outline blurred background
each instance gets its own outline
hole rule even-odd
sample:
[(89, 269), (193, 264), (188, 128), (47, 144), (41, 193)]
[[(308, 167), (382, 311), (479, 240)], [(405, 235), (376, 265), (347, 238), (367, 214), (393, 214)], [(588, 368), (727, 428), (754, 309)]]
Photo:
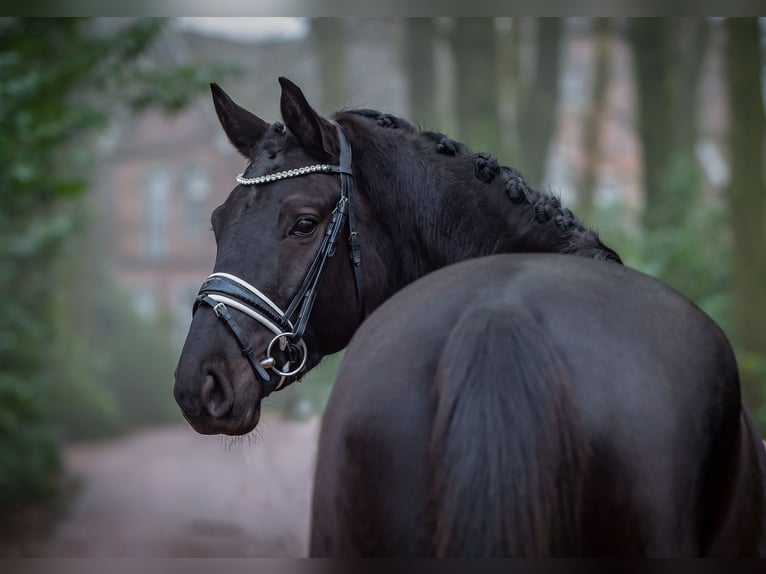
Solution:
[(256, 433), (240, 441), (198, 436), (181, 418), (172, 397), (173, 371), (190, 320), (193, 297), (212, 267), (215, 251), (208, 215), (227, 196), (244, 163), (219, 129), (207, 85), (216, 80), (235, 100), (268, 121), (279, 120), (279, 75), (285, 75), (300, 85), (315, 108), (326, 115), (345, 107), (372, 107), (443, 132), (520, 170), (533, 186), (553, 190), (630, 265), (666, 281), (697, 303), (723, 327), (736, 348), (746, 404), (766, 435), (766, 197), (764, 139), (766, 19), (303, 18), (43, 19), (1, 18), (0, 23), (0, 477), (0, 556), (300, 556), (306, 553), (311, 480), (319, 417), (330, 390), (340, 356), (327, 357), (304, 381), (268, 398), (264, 422)]

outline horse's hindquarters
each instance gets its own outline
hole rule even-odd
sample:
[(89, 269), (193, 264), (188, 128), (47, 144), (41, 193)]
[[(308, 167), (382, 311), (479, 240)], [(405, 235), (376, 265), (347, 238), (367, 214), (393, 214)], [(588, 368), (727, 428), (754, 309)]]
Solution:
[(722, 469), (723, 480), (720, 488), (710, 502), (712, 524), (709, 544), (705, 550), (706, 555), (712, 557), (766, 557), (766, 451), (759, 435), (749, 414), (743, 406), (738, 425), (737, 433)]
[(430, 429), (430, 398), (427, 384), (408, 385), (411, 376), (424, 383), (429, 379), (428, 364), (405, 355), (402, 348), (400, 356), (407, 361), (406, 368), (385, 356), (360, 378), (354, 374), (358, 354), (347, 354), (323, 416), (318, 449), (312, 504), (310, 555), (316, 557), (431, 557), (429, 433)]
[[(684, 556), (756, 554), (762, 536), (764, 455), (746, 418), (741, 424), (739, 450), (731, 451), (741, 412), (737, 374), (730, 346), (718, 327), (692, 304), (655, 280), (624, 268), (566, 257), (505, 256), (470, 261), (439, 271), (404, 289), (367, 320), (351, 341), (326, 413), (317, 466), (314, 508), (315, 550), (334, 555), (421, 556)], [(564, 536), (556, 529), (565, 522), (577, 525)], [(529, 505), (507, 503), (525, 497)], [(562, 520), (574, 508), (574, 521)], [(447, 524), (451, 534), (442, 539)]]

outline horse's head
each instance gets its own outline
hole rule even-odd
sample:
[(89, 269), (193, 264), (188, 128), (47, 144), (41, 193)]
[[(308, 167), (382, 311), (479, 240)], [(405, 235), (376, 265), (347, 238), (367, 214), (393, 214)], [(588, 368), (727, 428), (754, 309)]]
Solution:
[[(346, 346), (362, 317), (400, 288), (435, 269), (464, 259), (502, 252), (556, 252), (619, 261), (619, 257), (600, 242), (597, 234), (583, 226), (555, 197), (530, 188), (515, 169), (501, 167), (490, 154), (476, 154), (443, 134), (419, 131), (403, 120), (371, 110), (348, 111), (336, 116), (343, 125), (317, 115), (296, 85), (282, 77), (281, 111), (284, 123), (269, 124), (234, 103), (218, 86), (212, 86), (216, 112), (231, 143), (250, 162), (226, 201), (213, 212), (212, 223), (218, 247), (213, 274), (206, 280), (194, 305), (195, 312), (176, 372), (175, 397), (187, 418), (199, 433), (247, 433), (257, 424), (261, 398), (298, 378), (326, 355)], [(353, 167), (349, 140), (354, 144)], [(358, 265), (361, 251), (365, 265)]]
[[(187, 420), (200, 433), (244, 434), (254, 428), (259, 418), (261, 400), (270, 392), (292, 382), (317, 363), (324, 354), (337, 351), (346, 344), (358, 322), (361, 307), (357, 290), (361, 281), (350, 258), (348, 209), (353, 205), (349, 151), (340, 125), (319, 116), (311, 107), (298, 87), (282, 77), (281, 111), (284, 123), (269, 124), (236, 104), (216, 85), (211, 86), (216, 112), (228, 139), (250, 162), (225, 202), (212, 213), (212, 226), (218, 246), (213, 273), (203, 285), (194, 307), (194, 315), (176, 371), (174, 394)], [(342, 304), (328, 305), (329, 298)]]

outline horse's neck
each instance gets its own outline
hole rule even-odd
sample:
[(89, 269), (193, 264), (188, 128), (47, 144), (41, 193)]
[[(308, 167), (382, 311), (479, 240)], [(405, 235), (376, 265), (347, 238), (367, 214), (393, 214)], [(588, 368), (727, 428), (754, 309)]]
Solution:
[[(464, 169), (457, 174), (446, 174), (420, 185), (412, 174), (390, 177), (388, 187), (371, 190), (376, 196), (378, 217), (384, 217), (399, 264), (402, 286), (434, 270), (463, 260), (497, 253), (528, 252), (565, 253), (605, 259), (618, 259), (612, 251), (602, 245), (594, 232), (584, 227), (568, 210), (562, 209), (557, 199), (529, 188), (514, 170), (492, 166), (484, 173), (480, 168), (472, 169), (465, 175), (468, 166), (457, 164)], [(473, 155), (466, 158), (455, 158), (455, 162), (485, 164)]]

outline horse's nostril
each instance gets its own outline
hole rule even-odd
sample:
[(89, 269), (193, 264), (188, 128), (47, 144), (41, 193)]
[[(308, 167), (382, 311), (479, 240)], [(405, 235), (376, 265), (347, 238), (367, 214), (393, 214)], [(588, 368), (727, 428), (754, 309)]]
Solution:
[(215, 418), (220, 418), (226, 415), (230, 410), (233, 404), (233, 389), (225, 378), (218, 377), (209, 372), (201, 390), (202, 403), (210, 415)]

